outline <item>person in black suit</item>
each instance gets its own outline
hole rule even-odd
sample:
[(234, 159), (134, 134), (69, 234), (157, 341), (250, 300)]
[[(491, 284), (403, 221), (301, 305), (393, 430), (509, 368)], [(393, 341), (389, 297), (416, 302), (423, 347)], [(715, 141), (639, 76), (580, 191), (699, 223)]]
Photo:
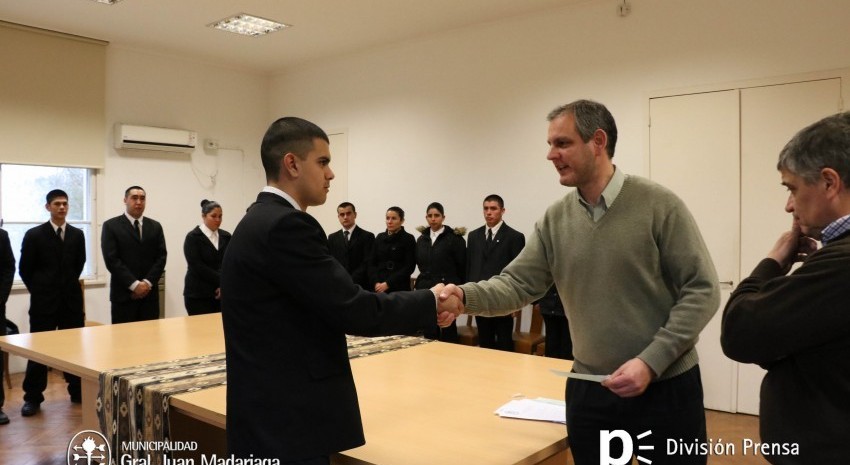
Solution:
[[(19, 267), (19, 273), (30, 294), (30, 306), (29, 311), (30, 333), (82, 327), (84, 322), (83, 298), (79, 280), (86, 261), (86, 250), (84, 233), (79, 229), (67, 223), (66, 218), (69, 208), (68, 194), (56, 188), (47, 194), (45, 207), (50, 212), (50, 220), (27, 231), (23, 239)], [(37, 414), (44, 399), (43, 392), (47, 386), (47, 366), (28, 360), (23, 386), (25, 400), (21, 410), (22, 417)], [(67, 389), (73, 403), (81, 403), (81, 384), (79, 377), (65, 373), (64, 377), (68, 384)]]
[[(503, 198), (494, 194), (486, 197), (483, 202), (483, 210), (485, 225), (471, 232), (468, 237), (467, 254), (467, 280), (473, 282), (485, 280), (501, 273), (502, 269), (516, 257), (525, 245), (525, 238), (523, 234), (513, 229), (503, 222), (502, 217), (505, 211)], [(512, 333), (514, 324), (512, 315), (496, 317), (475, 316), (478, 329), (480, 347), (491, 348), (507, 351), (513, 351)]]
[(125, 192), (124, 201), (126, 208), (125, 213), (104, 222), (102, 229), (101, 247), (105, 263), (112, 276), (110, 283), (111, 317), (112, 324), (157, 319), (159, 315), (158, 283), (164, 271), (167, 255), (165, 240), (162, 226), (157, 221), (143, 216), (146, 205), (146, 191), (138, 186), (131, 186)]
[[(466, 267), (466, 244), (463, 238), (465, 232), (464, 228), (453, 229), (449, 226), (444, 225), (444, 206), (436, 201), (426, 207), (426, 217), (429, 227), (423, 231), (416, 243), (416, 262), (419, 269), (419, 274), (415, 283), (415, 289), (428, 289), (440, 283), (445, 284), (460, 284), (465, 283)], [(441, 329), (436, 324), (424, 331), (424, 337), (447, 342), (458, 343), (457, 322), (453, 322), (448, 326)]]
[[(6, 305), (11, 289), (14, 277), (16, 262), (12, 251), (8, 233), (4, 230), (0, 228), (0, 327), (2, 331), (1, 335), (5, 336), (7, 327), (6, 322)], [(5, 395), (3, 383), (3, 372), (4, 368), (2, 362), (0, 362), (0, 425), (9, 424), (9, 417), (2, 410), (5, 399)]]
[(411, 276), (416, 266), (415, 248), (416, 242), (414, 236), (404, 230), (404, 212), (400, 207), (394, 206), (388, 209), (386, 213), (386, 231), (378, 234), (375, 240), (368, 267), (369, 279), (371, 285), (369, 289), (379, 293), (387, 293), (404, 290), (411, 290)]
[(193, 315), (220, 312), (220, 274), (221, 262), (231, 237), (230, 233), (220, 228), (222, 220), (222, 209), (219, 203), (204, 199), (201, 203), (202, 223), (187, 234), (183, 248), (188, 267), (184, 283), (184, 303), (188, 314)]
[(261, 144), (261, 156), (268, 183), (236, 228), (222, 264), (221, 279), (223, 320), (227, 368), (226, 429), (228, 453), (237, 458), (276, 459), (281, 463), (328, 464), (330, 454), (365, 444), (353, 377), (348, 358), (346, 334), (369, 336), (410, 333), (452, 318), (446, 312), (437, 317), (436, 293), (441, 289), (383, 294), (368, 292), (353, 283), (344, 267), (329, 254), (328, 241), (319, 223), (304, 209), (324, 204), (333, 175), (328, 136), (316, 125), (299, 118), (287, 117), (275, 121), (268, 129)]
[(338, 260), (349, 273), (355, 283), (368, 290), (373, 290), (369, 287), (368, 272), (368, 262), (375, 239), (374, 234), (361, 228), (355, 224), (357, 214), (354, 205), (349, 202), (343, 202), (337, 208), (338, 216), (342, 229), (329, 235), (328, 242), (331, 255)]
[(545, 296), (538, 301), (540, 312), (545, 324), (545, 356), (569, 360), (574, 360), (573, 353), (572, 340), (569, 331), (569, 324), (563, 306), (555, 284), (547, 292)]

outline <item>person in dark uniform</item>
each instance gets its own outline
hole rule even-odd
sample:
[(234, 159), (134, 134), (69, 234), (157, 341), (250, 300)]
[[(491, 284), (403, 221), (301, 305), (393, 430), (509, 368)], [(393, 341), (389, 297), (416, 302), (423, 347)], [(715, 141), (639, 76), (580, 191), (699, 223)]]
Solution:
[[(10, 293), (15, 273), (15, 259), (12, 251), (8, 233), (4, 230), (0, 228), (0, 328), (2, 328), (0, 335), (6, 336), (7, 327), (5, 313), (6, 307), (6, 303)], [(2, 382), (4, 366), (0, 362), (0, 425), (9, 424), (9, 417), (2, 410), (5, 399), (4, 387)]]
[(164, 271), (167, 258), (167, 252), (163, 229), (160, 223), (144, 215), (146, 204), (146, 192), (141, 186), (130, 186), (124, 194), (125, 213), (104, 222), (102, 228), (101, 246), (104, 262), (111, 275), (110, 284), (111, 318), (113, 324), (158, 319), (160, 314), (159, 299), (159, 281)]
[(184, 253), (187, 263), (187, 271), (184, 283), (184, 303), (188, 314), (193, 315), (220, 312), (220, 271), (222, 259), (231, 237), (230, 233), (220, 228), (222, 220), (222, 206), (217, 202), (204, 199), (201, 203), (202, 223), (187, 234), (184, 243)]
[(388, 209), (386, 213), (386, 231), (381, 233), (376, 237), (369, 265), (369, 277), (371, 285), (371, 289), (378, 293), (386, 293), (403, 290), (410, 290), (410, 278), (416, 266), (415, 250), (416, 242), (413, 236), (404, 230), (404, 212), (400, 207), (394, 206)]
[(563, 305), (559, 296), (555, 284), (547, 292), (545, 296), (538, 301), (540, 312), (545, 324), (545, 356), (569, 360), (573, 360), (572, 347), (572, 340), (569, 331), (569, 325), (565, 314)]
[[(463, 238), (466, 230), (462, 228), (454, 229), (443, 224), (445, 218), (443, 205), (437, 202), (433, 202), (426, 208), (426, 219), (430, 227), (423, 230), (416, 243), (416, 261), (419, 268), (419, 274), (416, 280), (415, 289), (428, 289), (440, 283), (447, 284), (451, 283), (458, 284), (465, 283), (466, 253), (466, 244)], [(449, 342), (458, 342), (458, 335), (456, 321), (449, 326), (441, 329), (437, 324), (425, 329), (424, 334), (425, 338)]]
[(356, 223), (357, 213), (354, 205), (349, 202), (343, 202), (337, 207), (338, 216), (342, 229), (333, 233), (328, 236), (328, 245), (331, 255), (345, 267), (355, 283), (367, 290), (374, 290), (369, 286), (368, 271), (368, 261), (371, 255), (375, 238), (374, 234), (359, 227)]
[[(472, 231), (468, 236), (467, 253), (467, 281), (474, 282), (489, 279), (498, 274), (518, 255), (525, 245), (525, 238), (523, 234), (507, 225), (502, 218), (505, 210), (503, 197), (492, 193), (486, 197), (482, 203), (485, 225)], [(475, 320), (478, 327), (480, 347), (513, 352), (513, 341), (514, 319), (510, 314), (503, 316), (476, 316)]]
[[(19, 267), (19, 273), (30, 294), (29, 320), (31, 333), (38, 332), (84, 327), (83, 295), (79, 282), (86, 260), (85, 234), (79, 229), (67, 223), (66, 218), (69, 209), (68, 194), (56, 188), (47, 194), (45, 207), (50, 214), (50, 220), (27, 231), (23, 239)], [(43, 392), (47, 386), (47, 366), (28, 360), (23, 386), (25, 400), (21, 410), (22, 416), (31, 416), (37, 414), (44, 399)], [(81, 403), (81, 382), (79, 377), (65, 373), (64, 377), (68, 384), (67, 389), (72, 402)]]

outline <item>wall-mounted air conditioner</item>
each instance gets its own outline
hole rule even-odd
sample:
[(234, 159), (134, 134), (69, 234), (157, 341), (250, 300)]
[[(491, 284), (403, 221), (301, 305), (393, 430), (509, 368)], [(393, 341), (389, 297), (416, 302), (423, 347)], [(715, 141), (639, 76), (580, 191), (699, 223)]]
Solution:
[(186, 130), (143, 126), (115, 123), (115, 131), (114, 144), (116, 149), (137, 149), (187, 153), (193, 151), (197, 144), (197, 132)]

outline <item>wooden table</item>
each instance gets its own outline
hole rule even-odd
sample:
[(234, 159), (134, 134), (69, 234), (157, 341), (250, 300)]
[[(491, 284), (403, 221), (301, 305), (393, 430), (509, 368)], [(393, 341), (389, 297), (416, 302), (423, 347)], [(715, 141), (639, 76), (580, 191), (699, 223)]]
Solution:
[[(498, 418), (493, 411), (517, 394), (533, 397), (563, 398), (564, 380), (550, 373), (549, 368), (568, 370), (571, 363), (567, 361), (436, 342), (397, 351), (355, 359), (351, 363), (357, 387), (367, 444), (334, 456), (334, 464), (399, 464), (413, 465), (566, 463), (566, 429), (560, 424)], [(83, 390), (83, 427), (99, 429), (94, 407), (100, 372), (122, 367), (221, 352), (224, 348), (220, 314), (214, 314), (1, 337), (0, 349), (82, 377)], [(221, 451), (225, 416), (225, 386), (171, 397), (174, 440), (206, 438), (213, 444), (199, 443), (200, 448)]]

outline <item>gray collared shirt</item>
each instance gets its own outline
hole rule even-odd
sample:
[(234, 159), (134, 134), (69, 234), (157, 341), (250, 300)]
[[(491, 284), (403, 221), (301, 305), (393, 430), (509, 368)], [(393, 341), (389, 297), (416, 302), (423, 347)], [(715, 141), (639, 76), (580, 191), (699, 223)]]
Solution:
[(590, 217), (594, 222), (598, 222), (602, 218), (609, 208), (614, 202), (622, 189), (625, 179), (625, 174), (615, 166), (615, 170), (611, 179), (603, 191), (600, 197), (600, 201), (595, 205), (590, 205), (580, 194), (578, 197), (579, 201), (587, 211)]

